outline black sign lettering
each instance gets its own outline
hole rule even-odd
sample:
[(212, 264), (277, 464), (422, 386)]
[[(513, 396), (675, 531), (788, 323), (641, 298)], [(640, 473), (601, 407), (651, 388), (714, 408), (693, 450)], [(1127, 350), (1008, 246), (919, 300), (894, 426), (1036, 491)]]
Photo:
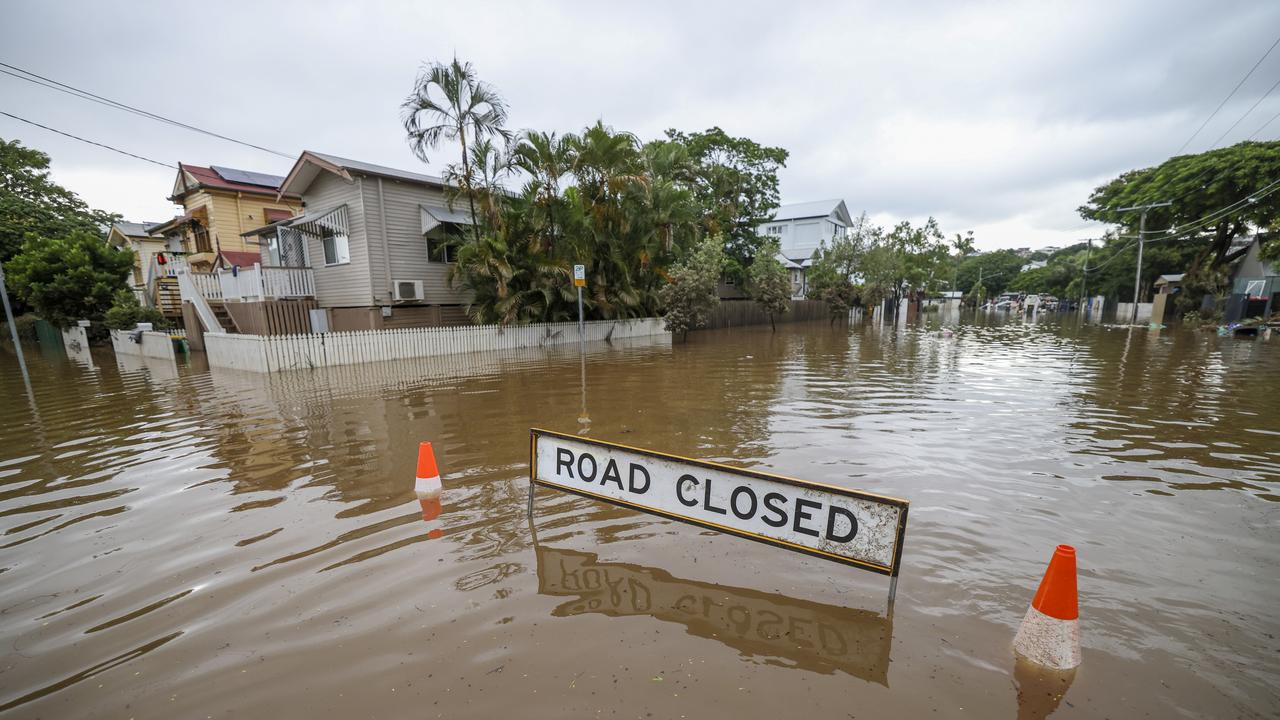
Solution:
[[(641, 465), (634, 463), (630, 463), (629, 484), (629, 488), (632, 493), (639, 494), (643, 494), (647, 492), (650, 486), (650, 476), (646, 468)], [(643, 478), (643, 485), (637, 482), (638, 475)]]
[[(735, 515), (740, 519), (749, 519), (755, 516), (758, 506), (758, 500), (754, 491), (750, 488), (746, 486), (738, 486), (733, 491), (730, 498), (730, 506)], [(740, 511), (738, 499), (743, 496), (747, 497), (749, 501), (748, 509)]]
[(797, 498), (795, 505), (795, 513), (792, 526), (793, 531), (815, 537), (821, 536), (819, 531), (802, 526), (802, 522), (812, 519), (812, 515), (807, 509), (820, 509), (823, 505), (818, 502)]
[[(830, 505), (829, 510), (826, 532), (826, 539), (842, 543), (847, 542), (857, 535), (858, 528), (858, 522), (853, 513), (846, 509), (835, 505)], [(848, 520), (849, 528), (847, 532), (839, 535), (835, 534), (836, 526), (837, 514)]]
[(704, 509), (711, 512), (723, 515), (727, 514), (727, 510), (719, 507), (715, 507), (712, 503), (711, 497), (712, 493), (712, 480), (708, 478), (704, 480)]
[(763, 502), (767, 513), (773, 513), (773, 518), (767, 515), (762, 518), (763, 522), (771, 527), (780, 528), (785, 526), (788, 521), (788, 516), (785, 508), (786, 498), (782, 494), (774, 492), (765, 493)]
[(676, 490), (678, 499), (681, 504), (687, 507), (695, 507), (698, 501), (695, 499), (686, 498), (684, 492), (685, 482), (691, 483), (695, 491), (700, 482), (693, 476), (689, 474), (683, 474), (677, 481), (677, 485)]

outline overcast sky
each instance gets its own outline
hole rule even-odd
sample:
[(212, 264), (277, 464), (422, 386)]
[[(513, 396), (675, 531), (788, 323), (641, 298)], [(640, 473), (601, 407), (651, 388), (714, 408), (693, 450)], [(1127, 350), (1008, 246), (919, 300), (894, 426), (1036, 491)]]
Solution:
[[(1157, 164), (1176, 152), (1280, 35), (1280, 1), (1106, 2), (722, 3), (324, 3), (156, 3), (48, 2), (5, 2), (0, 30), (0, 61), (103, 96), (291, 155), (310, 149), (407, 169), (424, 169), (408, 149), (397, 111), (422, 61), (466, 59), (509, 100), (512, 129), (575, 131), (597, 119), (651, 140), (670, 127), (693, 131), (713, 126), (791, 151), (780, 177), (784, 203), (843, 197), (854, 214), (865, 211), (882, 224), (934, 215), (948, 234), (974, 229), (980, 248), (1064, 245), (1101, 232), (1075, 214), (1092, 187), (1124, 170)], [(168, 126), (0, 75), (0, 110), (166, 163), (214, 164), (284, 174), (292, 160)], [(51, 154), (54, 177), (94, 206), (137, 220), (164, 220), (176, 210), (166, 199), (175, 172), (0, 117), (0, 134)], [(1238, 119), (1223, 145), (1246, 139), (1280, 112), (1280, 91), (1241, 118), (1280, 78), (1278, 47), (1186, 150), (1205, 151)], [(457, 153), (447, 146), (426, 169), (437, 174)], [(1280, 139), (1280, 118), (1256, 137)]]

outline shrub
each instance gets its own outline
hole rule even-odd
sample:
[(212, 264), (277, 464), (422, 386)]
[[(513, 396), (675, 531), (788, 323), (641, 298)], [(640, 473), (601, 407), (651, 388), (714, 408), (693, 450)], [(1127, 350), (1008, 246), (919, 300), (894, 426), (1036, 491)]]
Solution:
[(115, 295), (112, 306), (105, 312), (104, 323), (107, 328), (114, 330), (131, 330), (139, 323), (152, 323), (155, 330), (170, 328), (169, 322), (158, 308), (141, 306), (134, 294), (128, 290), (120, 290)]

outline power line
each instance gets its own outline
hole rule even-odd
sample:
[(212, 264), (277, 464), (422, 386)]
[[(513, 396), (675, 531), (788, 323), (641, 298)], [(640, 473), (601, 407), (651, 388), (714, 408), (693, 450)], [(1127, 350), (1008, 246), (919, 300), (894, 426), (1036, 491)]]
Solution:
[(27, 124), (82, 142), (96, 146), (124, 155), (147, 162), (167, 168), (174, 169), (177, 165), (159, 161), (116, 148), (105, 144), (83, 138), (12, 114), (0, 109), (0, 114)]
[(1278, 118), (1280, 118), (1280, 111), (1275, 115), (1274, 115), (1255, 131), (1248, 139), (1252, 139), (1263, 132), (1268, 126)]
[(1254, 104), (1215, 141), (1211, 148), (1216, 147), (1225, 139), (1227, 135), (1239, 125), (1254, 109), (1271, 95), (1280, 85), (1280, 80), (1276, 80), (1278, 81), (1270, 87), (1267, 92), (1257, 99)]
[(1280, 36), (1276, 40), (1222, 101), (1195, 132), (1190, 136), (1174, 154), (1175, 157), (1180, 154), (1209, 123), (1236, 93), (1269, 55), (1280, 43)]
[(0, 66), (10, 70), (0, 70), (1, 73), (88, 101), (93, 102), (208, 136), (231, 142), (289, 159), (296, 156), (227, 136), (119, 102), (0, 61)]
[[(1255, 202), (1269, 195), (1280, 191), (1280, 180), (1278, 180), (1236, 202), (1218, 209), (1198, 220), (1184, 226), (1176, 226), (1165, 231), (1149, 231), (1148, 234), (1169, 233), (1167, 236), (1150, 239), (1144, 241), (1150, 243), (1172, 241), (1178, 239), (1194, 239), (1193, 231), (1228, 214), (1242, 204)], [(1095, 272), (1110, 263), (1131, 247), (1137, 240), (1136, 236), (1127, 244), (1114, 252), (1106, 261), (1092, 268), (1085, 267), (1083, 272)]]

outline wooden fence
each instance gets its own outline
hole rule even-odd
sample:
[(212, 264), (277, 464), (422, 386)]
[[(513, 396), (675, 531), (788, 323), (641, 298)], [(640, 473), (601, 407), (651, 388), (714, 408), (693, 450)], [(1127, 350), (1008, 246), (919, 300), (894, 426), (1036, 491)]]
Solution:
[[(577, 323), (549, 323), (511, 327), (492, 325), (371, 330), (363, 331), (268, 336), (219, 333), (205, 333), (204, 344), (210, 366), (261, 372), (336, 366), (477, 352), (495, 351), (575, 343), (580, 340)], [(661, 317), (622, 321), (594, 321), (585, 324), (583, 339), (590, 342), (667, 334)]]
[[(770, 320), (768, 316), (757, 303), (750, 301), (731, 300), (721, 302), (711, 314), (708, 319), (707, 329), (714, 329), (750, 325), (770, 324)], [(789, 312), (775, 317), (775, 321), (779, 323), (829, 319), (826, 304), (820, 301), (810, 300), (792, 300)]]
[(241, 333), (259, 335), (305, 334), (311, 332), (311, 325), (309, 311), (318, 307), (314, 299), (302, 299), (300, 300), (268, 300), (256, 302), (228, 302), (223, 306), (233, 319), (236, 327)]

